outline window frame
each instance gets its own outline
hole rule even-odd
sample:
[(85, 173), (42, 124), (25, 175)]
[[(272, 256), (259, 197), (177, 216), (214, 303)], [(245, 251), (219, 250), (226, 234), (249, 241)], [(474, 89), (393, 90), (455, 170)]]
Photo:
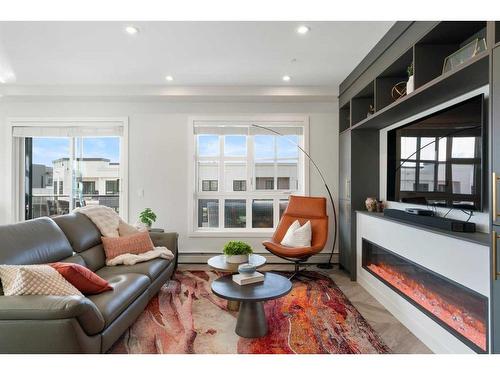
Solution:
[[(188, 237), (253, 237), (266, 238), (273, 233), (280, 217), (280, 202), (288, 197), (292, 192), (297, 195), (309, 195), (309, 161), (302, 152), (298, 151), (299, 161), (298, 175), (299, 185), (299, 191), (281, 190), (268, 191), (264, 190), (255, 190), (255, 175), (254, 171), (255, 163), (251, 137), (247, 137), (247, 152), (246, 161), (253, 163), (247, 167), (246, 191), (224, 191), (226, 182), (224, 178), (224, 161), (238, 160), (242, 158), (220, 155), (216, 158), (219, 162), (219, 192), (204, 192), (198, 191), (197, 168), (198, 159), (197, 152), (197, 136), (194, 129), (198, 125), (214, 125), (249, 126), (253, 124), (265, 126), (279, 126), (302, 127), (303, 131), (302, 140), (300, 146), (308, 152), (309, 146), (309, 117), (305, 115), (272, 115), (234, 116), (217, 115), (213, 116), (189, 116), (188, 121), (188, 138), (189, 142), (188, 153), (188, 177), (189, 181), (188, 198)], [(246, 199), (246, 228), (224, 228), (224, 199)], [(198, 228), (198, 199), (219, 199), (219, 228)], [(273, 228), (252, 228), (252, 203), (254, 199), (273, 199)], [(223, 149), (224, 139), (221, 135), (219, 139), (221, 153)]]
[(127, 116), (121, 117), (11, 117), (7, 118), (7, 155), (11, 162), (7, 161), (8, 169), (8, 173), (11, 177), (11, 183), (7, 188), (7, 193), (11, 198), (11, 219), (13, 222), (24, 221), (25, 205), (24, 172), (24, 143), (23, 138), (18, 138), (13, 135), (14, 128), (19, 126), (26, 127), (58, 127), (62, 128), (71, 127), (79, 127), (91, 129), (95, 129), (96, 137), (99, 137), (99, 129), (105, 126), (117, 126), (122, 127), (123, 131), (120, 142), (120, 177), (121, 182), (119, 187), (120, 191), (120, 216), (123, 220), (128, 221), (128, 198), (129, 194), (128, 173), (128, 155), (129, 121)]

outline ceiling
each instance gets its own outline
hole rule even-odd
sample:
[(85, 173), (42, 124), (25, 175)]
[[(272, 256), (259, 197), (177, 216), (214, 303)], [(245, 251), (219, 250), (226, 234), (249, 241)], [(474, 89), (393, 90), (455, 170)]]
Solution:
[[(0, 22), (0, 79), (4, 86), (35, 85), (94, 85), (107, 86), (130, 85), (193, 86), (238, 86), (253, 87), (276, 86), (308, 86), (337, 88), (340, 83), (392, 26), (393, 22), (161, 22), (107, 22)], [(133, 36), (125, 32), (126, 25), (135, 25), (141, 32)], [(310, 31), (302, 36), (296, 32), (297, 27), (304, 24), (310, 27)], [(291, 80), (285, 83), (282, 79), (285, 74), (291, 76)], [(164, 78), (168, 75), (174, 76), (170, 83)]]

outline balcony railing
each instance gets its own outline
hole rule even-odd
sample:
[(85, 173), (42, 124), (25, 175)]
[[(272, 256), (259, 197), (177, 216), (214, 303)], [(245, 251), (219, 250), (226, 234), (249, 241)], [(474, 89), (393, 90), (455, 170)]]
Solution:
[[(69, 213), (70, 201), (70, 196), (66, 195), (60, 195), (56, 196), (52, 195), (38, 195), (36, 196), (32, 196), (31, 217), (34, 218), (45, 216), (51, 217)], [(96, 195), (83, 195), (81, 203), (79, 199), (74, 199), (73, 207), (96, 205), (103, 205), (114, 209), (119, 214), (119, 195)]]

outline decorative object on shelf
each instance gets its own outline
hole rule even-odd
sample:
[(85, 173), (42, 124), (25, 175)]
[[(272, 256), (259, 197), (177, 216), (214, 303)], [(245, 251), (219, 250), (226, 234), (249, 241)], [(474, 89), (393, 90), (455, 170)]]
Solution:
[(377, 199), (372, 197), (368, 197), (365, 201), (365, 205), (368, 211), (371, 212), (377, 212), (377, 207), (378, 203)]
[(238, 272), (241, 274), (251, 274), (255, 272), (256, 270), (256, 266), (250, 263), (243, 263), (245, 264), (240, 264), (238, 268)]
[(242, 241), (230, 241), (223, 247), (223, 252), (228, 263), (248, 263), (249, 255), (252, 254), (253, 250), (251, 246)]
[(456, 68), (462, 64), (468, 61), (474, 57), (481, 52), (486, 51), (486, 42), (485, 38), (477, 38), (461, 48), (457, 51), (445, 58), (442, 73), (444, 74)]
[(384, 212), (385, 207), (385, 203), (383, 201), (379, 200), (380, 201), (377, 201), (376, 211), (380, 213), (383, 212)]
[(153, 223), (156, 221), (157, 217), (155, 213), (153, 212), (151, 208), (145, 208), (139, 215), (139, 219), (141, 223), (145, 225), (148, 229), (150, 229)]
[(407, 95), (413, 92), (414, 90), (414, 67), (413, 62), (408, 66), (407, 70), (408, 76), (408, 80), (406, 84), (406, 93)]
[(407, 83), (406, 81), (403, 81), (396, 83), (393, 87), (391, 91), (391, 97), (395, 100), (397, 100), (406, 95)]
[(369, 117), (375, 113), (375, 109), (373, 105), (371, 104), (370, 103), (369, 108), (367, 113), (367, 117)]

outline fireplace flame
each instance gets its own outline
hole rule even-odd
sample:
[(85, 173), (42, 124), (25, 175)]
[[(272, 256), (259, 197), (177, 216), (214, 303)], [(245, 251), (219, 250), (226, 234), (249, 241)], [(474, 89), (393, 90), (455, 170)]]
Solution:
[(465, 306), (460, 306), (450, 302), (443, 296), (428, 288), (420, 282), (399, 271), (393, 267), (385, 263), (374, 264), (372, 263), (366, 266), (374, 273), (436, 317), (438, 319), (484, 350), (486, 350), (486, 324), (484, 320), (476, 317), (467, 310)]

